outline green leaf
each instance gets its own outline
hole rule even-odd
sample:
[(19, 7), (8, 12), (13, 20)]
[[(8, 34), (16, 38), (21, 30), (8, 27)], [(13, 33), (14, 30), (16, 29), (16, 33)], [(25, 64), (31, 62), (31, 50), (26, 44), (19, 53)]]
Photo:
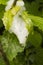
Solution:
[(41, 48), (36, 50), (38, 51), (37, 52), (35, 56), (35, 60), (33, 64), (34, 65), (43, 65), (43, 49)]
[(10, 61), (10, 65), (24, 65), (25, 63), (25, 55), (23, 53), (19, 53), (16, 57), (11, 63)]
[(38, 27), (39, 29), (43, 31), (43, 18), (36, 16), (29, 14), (29, 18), (33, 21), (34, 26)]
[[(39, 3), (38, 3), (34, 1), (34, 2), (31, 3), (31, 4), (28, 2), (27, 1), (25, 5), (27, 10), (29, 14), (32, 14), (37, 15), (39, 6)], [(36, 5), (36, 3), (37, 3), (37, 4)]]
[(3, 36), (2, 34), (1, 42), (2, 44), (3, 50), (6, 54), (8, 59), (10, 60), (14, 60), (12, 59), (15, 58), (18, 52), (22, 52), (24, 48), (24, 47), (20, 45), (18, 40), (16, 36), (13, 34), (7, 33), (9, 32), (4, 32)]
[(0, 4), (6, 5), (7, 1), (10, 1), (8, 0), (0, 0)]
[[(31, 3), (26, 1), (25, 4), (27, 10), (29, 14), (30, 14), (43, 17), (43, 4), (43, 0), (36, 0), (32, 2)], [(40, 4), (41, 2), (42, 4)]]
[[(2, 17), (3, 23), (4, 25), (6, 30), (10, 30), (9, 29), (12, 23), (13, 17), (11, 11), (12, 10), (9, 10), (5, 12), (3, 18)], [(8, 15), (9, 15), (9, 16), (8, 17)]]
[(0, 65), (5, 65), (5, 63), (2, 56), (1, 55), (0, 53)]
[(4, 14), (5, 9), (5, 5), (0, 4), (0, 18), (1, 20)]
[(35, 0), (38, 2), (42, 2), (43, 4), (43, 0)]
[(31, 33), (28, 37), (28, 40), (33, 46), (38, 47), (40, 46), (42, 41), (42, 37), (41, 37), (40, 33), (39, 33), (36, 31), (34, 31), (32, 35)]

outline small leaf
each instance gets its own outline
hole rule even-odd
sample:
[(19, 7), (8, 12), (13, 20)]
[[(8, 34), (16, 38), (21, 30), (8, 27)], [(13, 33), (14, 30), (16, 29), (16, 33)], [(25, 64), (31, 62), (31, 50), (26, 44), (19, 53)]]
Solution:
[(16, 36), (13, 34), (7, 33), (9, 32), (4, 32), (3, 36), (2, 34), (1, 42), (2, 44), (3, 50), (6, 54), (9, 60), (13, 60), (13, 58), (15, 58), (18, 52), (22, 52), (24, 48), (24, 47), (20, 45), (18, 40)]
[(39, 33), (35, 31), (34, 31), (32, 35), (31, 33), (28, 37), (28, 39), (33, 46), (38, 47), (40, 46), (42, 41), (42, 37), (41, 37), (40, 33)]

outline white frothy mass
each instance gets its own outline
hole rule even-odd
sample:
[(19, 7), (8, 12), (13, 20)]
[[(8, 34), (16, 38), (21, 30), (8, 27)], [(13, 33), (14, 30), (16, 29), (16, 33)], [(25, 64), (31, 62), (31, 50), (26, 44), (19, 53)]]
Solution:
[(12, 6), (15, 0), (10, 0), (7, 2), (7, 6), (5, 7), (5, 11), (9, 10)]
[[(24, 6), (24, 2), (22, 1), (17, 1), (16, 6), (20, 6), (21, 7), (20, 10), (13, 18), (12, 24), (9, 30), (9, 32), (11, 32), (12, 34), (12, 32), (16, 35), (18, 39), (21, 44), (25, 44), (27, 37), (29, 33), (29, 32), (26, 27), (26, 25), (23, 19), (18, 16), (22, 14), (21, 13), (25, 10), (26, 10)], [(14, 0), (9, 0), (7, 3), (7, 5), (5, 9), (6, 11), (10, 9), (12, 7)]]
[(17, 38), (18, 38), (20, 43), (23, 44), (25, 44), (27, 37), (29, 33), (25, 25), (25, 23), (20, 17), (16, 16), (15, 15), (13, 21), (12, 26), (11, 26), (9, 31), (14, 33), (15, 35), (16, 33)]
[(24, 1), (22, 0), (21, 1), (17, 1), (16, 5), (19, 6), (24, 6)]

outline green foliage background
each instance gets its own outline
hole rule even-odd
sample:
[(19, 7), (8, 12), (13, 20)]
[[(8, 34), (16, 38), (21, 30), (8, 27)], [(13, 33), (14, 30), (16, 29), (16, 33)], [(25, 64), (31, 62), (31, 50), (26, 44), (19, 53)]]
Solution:
[(30, 33), (30, 34), (27, 39), (26, 44), (26, 46), (24, 47), (20, 45), (18, 40), (16, 36), (17, 35), (11, 34), (7, 31), (6, 31), (4, 26), (3, 23), (2, 18), (4, 14), (5, 10), (6, 2), (9, 0), (0, 0), (0, 65), (43, 65), (43, 0), (24, 0), (27, 11), (28, 11), (29, 17), (32, 21), (33, 22), (33, 26), (34, 30), (33, 28), (33, 34)]

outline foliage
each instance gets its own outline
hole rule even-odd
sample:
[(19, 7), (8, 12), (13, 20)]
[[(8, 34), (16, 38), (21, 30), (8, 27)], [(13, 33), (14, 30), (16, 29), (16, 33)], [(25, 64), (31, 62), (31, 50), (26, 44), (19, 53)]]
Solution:
[[(6, 31), (6, 30), (3, 23), (2, 19), (5, 13), (5, 8), (7, 4), (8, 0), (0, 0), (0, 65), (43, 65), (43, 0), (24, 0), (26, 9), (26, 12), (23, 12), (22, 16), (20, 16), (26, 20), (26, 21), (30, 19), (32, 22), (33, 23), (29, 25), (31, 25), (33, 25), (28, 29), (32, 30), (28, 36), (28, 37), (26, 41), (26, 45), (24, 46), (21, 45), (16, 35), (12, 33), (9, 33), (9, 31)], [(13, 20), (9, 18), (12, 18), (8, 16), (10, 14), (11, 16), (10, 12), (8, 15), (7, 13), (7, 17), (8, 17), (10, 21)], [(13, 6), (15, 6), (14, 3)], [(27, 15), (28, 13), (28, 17)], [(29, 26), (28, 24), (28, 28)], [(5, 17), (6, 19), (6, 16)], [(23, 17), (24, 16), (26, 17)]]

